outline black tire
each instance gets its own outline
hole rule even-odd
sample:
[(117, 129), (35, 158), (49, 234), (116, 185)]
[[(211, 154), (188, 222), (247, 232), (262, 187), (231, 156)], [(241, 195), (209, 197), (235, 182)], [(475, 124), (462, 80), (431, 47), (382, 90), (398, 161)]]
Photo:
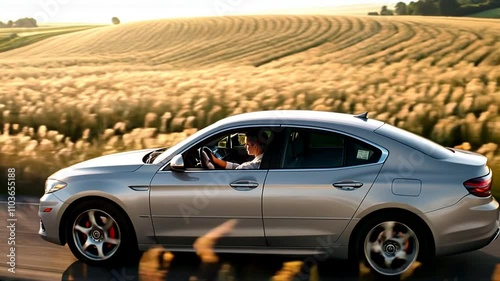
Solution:
[(135, 233), (127, 218), (119, 209), (108, 202), (99, 200), (93, 200), (86, 202), (82, 202), (70, 211), (69, 218), (66, 228), (66, 236), (69, 247), (74, 255), (81, 261), (90, 265), (111, 266), (137, 261), (138, 255), (137, 241), (135, 237)]
[(377, 275), (386, 276), (398, 276), (410, 268), (414, 266), (416, 261), (422, 262), (429, 257), (429, 245), (426, 234), (426, 231), (420, 222), (403, 214), (398, 214), (386, 215), (388, 214), (373, 217), (364, 222), (359, 231), (355, 241), (355, 248), (356, 260), (363, 263), (367, 266)]

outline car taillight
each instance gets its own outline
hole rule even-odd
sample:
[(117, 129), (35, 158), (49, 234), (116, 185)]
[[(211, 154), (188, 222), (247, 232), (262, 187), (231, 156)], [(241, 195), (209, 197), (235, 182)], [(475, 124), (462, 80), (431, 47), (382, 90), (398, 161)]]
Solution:
[(464, 182), (464, 185), (470, 193), (476, 196), (481, 197), (487, 197), (491, 195), (492, 175), (491, 170), (488, 175), (481, 177), (470, 179)]

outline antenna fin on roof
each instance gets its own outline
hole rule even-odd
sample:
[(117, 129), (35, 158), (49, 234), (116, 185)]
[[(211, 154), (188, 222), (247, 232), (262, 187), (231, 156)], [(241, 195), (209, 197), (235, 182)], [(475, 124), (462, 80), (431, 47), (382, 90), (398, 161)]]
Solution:
[(365, 112), (360, 114), (354, 115), (354, 117), (366, 120), (368, 119), (368, 112)]

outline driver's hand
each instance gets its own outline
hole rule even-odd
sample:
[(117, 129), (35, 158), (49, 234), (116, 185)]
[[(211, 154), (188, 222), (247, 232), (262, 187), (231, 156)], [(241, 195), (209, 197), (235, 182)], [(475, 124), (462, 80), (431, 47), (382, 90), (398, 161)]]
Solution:
[[(215, 169), (214, 165), (212, 163), (209, 159), (209, 157), (205, 151), (203, 151), (201, 152), (202, 160), (209, 169)], [(210, 153), (212, 158), (213, 160), (213, 155), (214, 154)]]
[(205, 152), (208, 157), (208, 159), (211, 159), (209, 160), (214, 161), (214, 159), (218, 159), (217, 158), (210, 149), (206, 148), (205, 149), (204, 147), (203, 152)]
[(215, 161), (216, 157), (217, 158), (210, 150), (210, 154), (209, 156), (213, 162), (214, 161)]

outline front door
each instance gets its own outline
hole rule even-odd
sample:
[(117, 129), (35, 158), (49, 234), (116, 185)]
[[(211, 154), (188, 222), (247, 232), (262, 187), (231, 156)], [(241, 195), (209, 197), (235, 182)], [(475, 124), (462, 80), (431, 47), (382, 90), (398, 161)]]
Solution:
[(237, 219), (237, 224), (233, 231), (218, 240), (217, 246), (265, 246), (265, 242), (262, 218), (262, 196), (263, 186), (267, 170), (190, 170), (182, 172), (167, 170), (158, 172), (152, 180), (150, 197), (151, 211), (156, 237), (159, 243), (168, 246), (191, 246), (196, 239), (229, 219)]

